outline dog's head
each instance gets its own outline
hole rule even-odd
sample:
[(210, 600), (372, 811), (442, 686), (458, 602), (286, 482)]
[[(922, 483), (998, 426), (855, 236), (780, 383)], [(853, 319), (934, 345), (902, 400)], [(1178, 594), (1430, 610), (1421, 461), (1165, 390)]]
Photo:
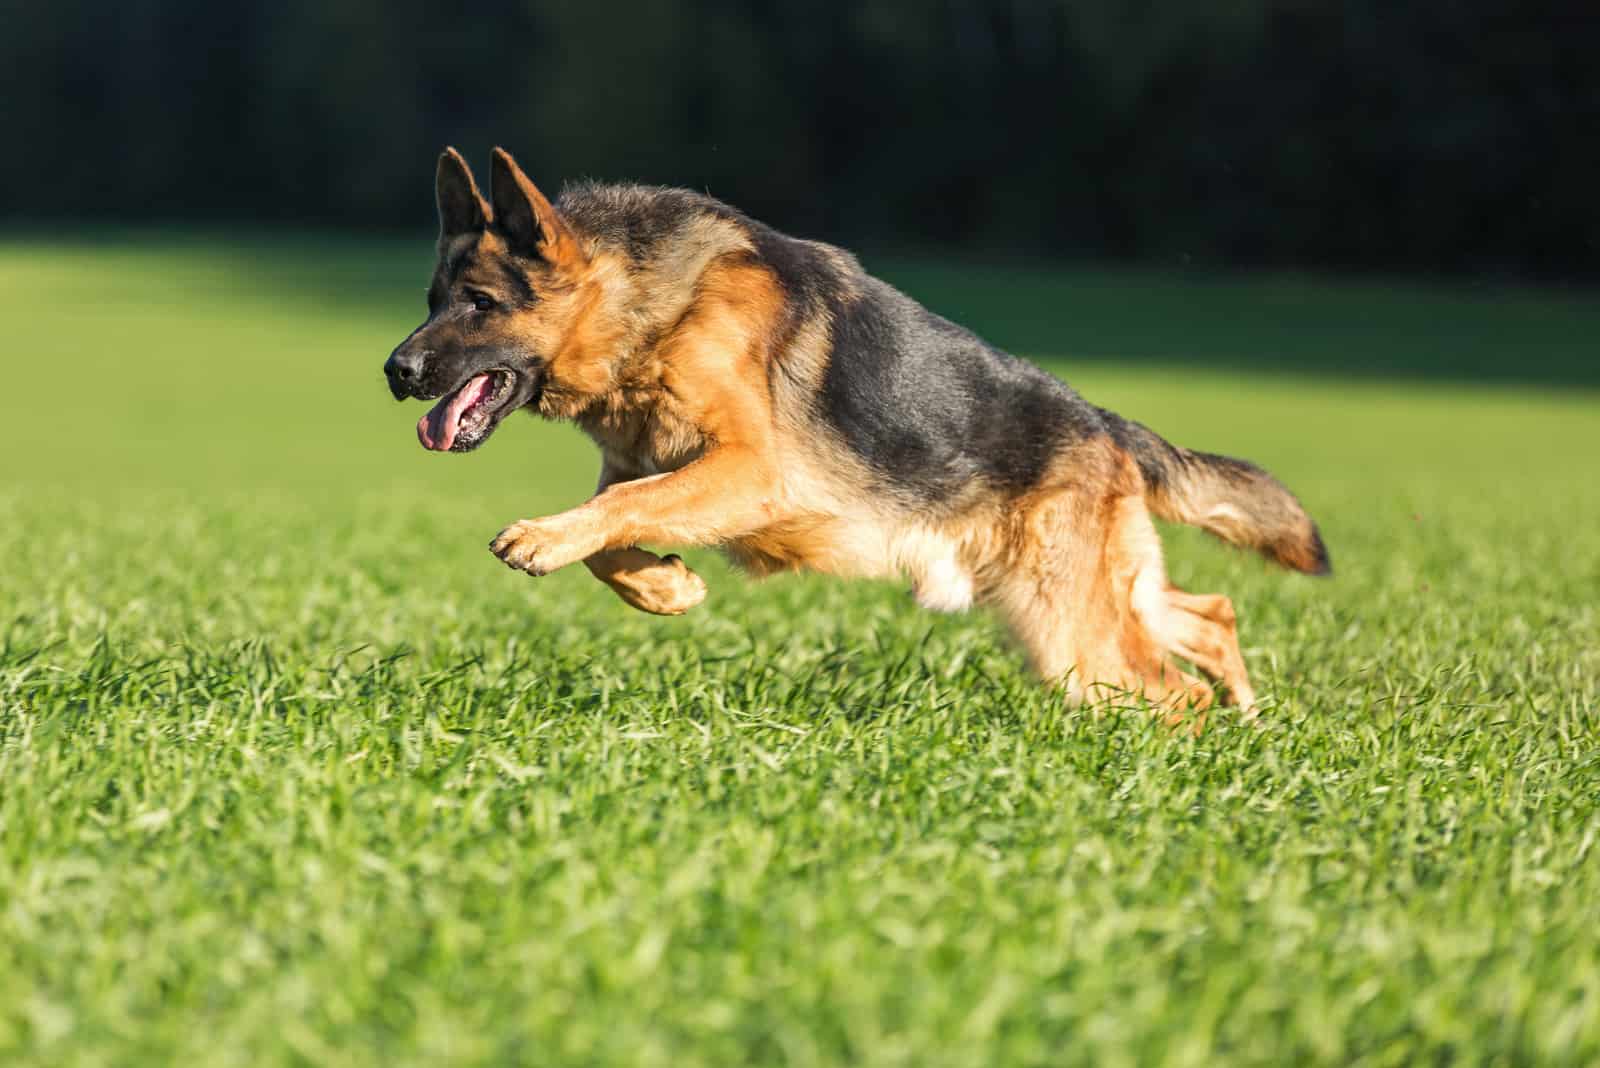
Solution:
[(464, 159), (453, 149), (445, 150), (438, 162), (436, 192), (440, 223), (438, 261), (428, 290), (428, 318), (393, 351), (383, 368), (394, 397), (438, 401), (416, 426), (420, 442), (431, 450), (465, 452), (482, 444), (507, 414), (523, 406), (540, 407), (548, 392), (568, 393), (597, 385), (582, 380), (604, 369), (587, 366), (592, 346), (581, 344), (579, 321), (595, 302), (594, 267), (573, 230), (506, 152), (496, 148), (492, 159), (491, 202), (484, 199)]

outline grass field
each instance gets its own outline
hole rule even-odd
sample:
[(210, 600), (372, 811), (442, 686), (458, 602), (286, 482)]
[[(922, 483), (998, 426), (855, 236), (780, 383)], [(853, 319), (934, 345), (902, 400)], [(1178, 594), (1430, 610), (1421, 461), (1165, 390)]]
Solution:
[(754, 585), (698, 552), (712, 597), (679, 621), (633, 614), (579, 569), (536, 581), (507, 571), (484, 548), (501, 525), (579, 501), (597, 463), (575, 431), (518, 419), (473, 457), (426, 455), (381, 383), (380, 361), (420, 316), (429, 242), (124, 237), (64, 244), (0, 242), (7, 442), (0, 473), (0, 1064), (833, 1065), (1594, 1064), (1600, 1056), (1600, 303), (1580, 295), (887, 264), (886, 273), (1183, 444), (1252, 457), (1285, 478), (1322, 522), (1338, 573), (1328, 582), (1280, 574), (1186, 530), (1169, 532), (1170, 569), (1183, 586), (1233, 595), (1266, 729), (1221, 714), (1200, 739), (1166, 731), (1135, 707), (1071, 713), (1032, 683), (990, 619), (919, 614), (902, 588), (794, 577)]

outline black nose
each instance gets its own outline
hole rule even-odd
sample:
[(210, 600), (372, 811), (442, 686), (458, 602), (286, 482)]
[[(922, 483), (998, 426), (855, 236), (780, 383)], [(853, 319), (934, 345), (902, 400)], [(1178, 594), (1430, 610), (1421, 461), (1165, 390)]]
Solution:
[(402, 398), (414, 388), (422, 374), (424, 362), (428, 353), (414, 351), (403, 345), (392, 353), (384, 365), (384, 370), (392, 392), (398, 398)]

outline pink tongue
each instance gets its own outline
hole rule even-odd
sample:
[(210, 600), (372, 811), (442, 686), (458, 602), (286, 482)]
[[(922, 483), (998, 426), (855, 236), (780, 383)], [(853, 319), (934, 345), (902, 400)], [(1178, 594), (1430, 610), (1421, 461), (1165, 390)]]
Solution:
[(418, 439), (425, 448), (437, 451), (448, 451), (456, 438), (461, 417), (471, 405), (482, 399), (488, 394), (490, 386), (490, 376), (486, 374), (474, 377), (454, 393), (442, 398), (417, 424)]

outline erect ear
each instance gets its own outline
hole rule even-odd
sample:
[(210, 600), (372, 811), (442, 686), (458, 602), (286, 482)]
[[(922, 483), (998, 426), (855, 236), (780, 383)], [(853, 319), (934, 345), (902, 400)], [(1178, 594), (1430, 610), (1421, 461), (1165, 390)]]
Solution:
[(442, 241), (460, 234), (485, 230), (489, 220), (489, 206), (479, 191), (469, 167), (461, 155), (452, 147), (445, 149), (439, 158), (436, 175), (436, 198), (440, 220), (440, 236)]
[(546, 198), (503, 149), (495, 148), (492, 155), (491, 192), (495, 224), (516, 250), (540, 256), (553, 263), (569, 261), (578, 255), (577, 243), (570, 229)]

